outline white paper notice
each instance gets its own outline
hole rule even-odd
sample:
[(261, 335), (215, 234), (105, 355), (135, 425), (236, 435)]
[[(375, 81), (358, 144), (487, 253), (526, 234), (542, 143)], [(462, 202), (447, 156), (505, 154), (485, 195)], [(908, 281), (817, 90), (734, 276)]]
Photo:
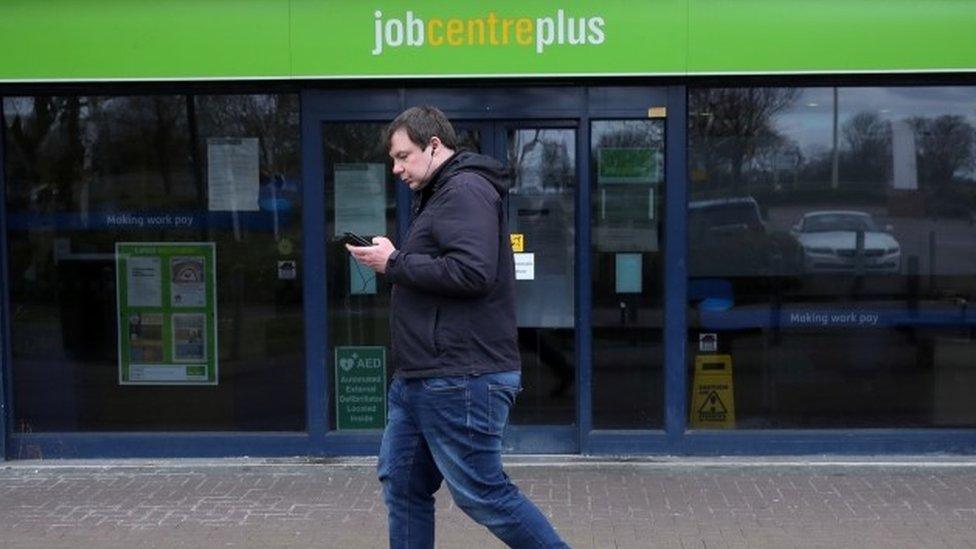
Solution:
[(382, 235), (386, 233), (386, 165), (381, 163), (358, 163), (356, 164), (336, 164), (334, 169), (335, 193), (335, 235), (339, 236), (348, 231), (359, 235), (370, 236)]
[(515, 265), (515, 276), (516, 280), (535, 280), (535, 266), (534, 253), (514, 253)]
[(161, 262), (159, 257), (128, 257), (127, 284), (128, 307), (160, 307), (162, 303), (162, 291)]
[(208, 205), (210, 211), (258, 211), (259, 181), (258, 138), (209, 138), (207, 142), (208, 152)]

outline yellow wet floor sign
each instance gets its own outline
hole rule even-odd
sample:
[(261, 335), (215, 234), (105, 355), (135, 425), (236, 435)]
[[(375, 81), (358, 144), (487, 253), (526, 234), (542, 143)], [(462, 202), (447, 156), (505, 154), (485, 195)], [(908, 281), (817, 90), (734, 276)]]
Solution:
[(735, 420), (732, 369), (732, 360), (730, 355), (696, 355), (693, 382), (690, 424), (692, 428), (735, 428)]

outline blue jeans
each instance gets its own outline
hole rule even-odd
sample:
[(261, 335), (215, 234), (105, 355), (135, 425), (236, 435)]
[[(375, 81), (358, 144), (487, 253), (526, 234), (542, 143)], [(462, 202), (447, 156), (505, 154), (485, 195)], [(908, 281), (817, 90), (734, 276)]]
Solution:
[(567, 547), (537, 507), (523, 495), (502, 470), (501, 451), (502, 435), (510, 409), (520, 388), (520, 372), (514, 371), (480, 375), (419, 379), (395, 378), (389, 389), (388, 419), (381, 446), (378, 469), (389, 517), (389, 542), (391, 548), (434, 548), (435, 501), (433, 495), (445, 479), (457, 506), (508, 545), (515, 548)]

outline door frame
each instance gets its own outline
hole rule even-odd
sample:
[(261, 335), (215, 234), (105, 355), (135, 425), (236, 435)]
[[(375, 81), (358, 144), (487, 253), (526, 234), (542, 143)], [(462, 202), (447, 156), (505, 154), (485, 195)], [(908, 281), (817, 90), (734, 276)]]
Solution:
[[(666, 163), (665, 210), (683, 216), (685, 167), (684, 86), (523, 86), (511, 85), (469, 86), (308, 90), (302, 92), (302, 152), (304, 191), (305, 270), (304, 283), (308, 432), (311, 455), (376, 455), (382, 433), (329, 431), (328, 391), (332, 390), (328, 372), (327, 293), (325, 287), (326, 261), (322, 247), (326, 234), (322, 123), (389, 121), (410, 105), (435, 104), (451, 119), (500, 129), (509, 125), (533, 126), (533, 122), (576, 122), (577, 186), (575, 198), (575, 312), (576, 422), (568, 425), (508, 426), (504, 443), (506, 453), (642, 453), (667, 451), (685, 430), (684, 299), (685, 272), (683, 262), (670, 260), (683, 252), (684, 230), (671, 230), (681, 219), (670, 218), (665, 233), (665, 325), (664, 329), (665, 429), (594, 431), (592, 425), (590, 222), (590, 119), (648, 118), (650, 107), (664, 107), (676, 117), (666, 123)], [(397, 185), (397, 212), (409, 212), (410, 192), (403, 185)], [(497, 132), (493, 130), (488, 152), (500, 153)], [(403, 233), (409, 221), (398, 214), (396, 227)]]
[(9, 286), (7, 282), (8, 271), (7, 250), (6, 179), (5, 175), (6, 123), (3, 112), (3, 99), (0, 95), (0, 289), (4, 289), (0, 298), (0, 461), (6, 460), (9, 434), (8, 426), (12, 425), (13, 412), (12, 407), (12, 388), (8, 382), (7, 373), (13, 347), (7, 343), (10, 341), (7, 314), (9, 310)]

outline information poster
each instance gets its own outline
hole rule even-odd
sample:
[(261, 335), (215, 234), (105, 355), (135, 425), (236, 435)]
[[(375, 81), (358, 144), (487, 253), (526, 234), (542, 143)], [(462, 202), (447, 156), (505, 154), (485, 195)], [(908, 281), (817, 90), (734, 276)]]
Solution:
[(335, 380), (336, 430), (361, 429), (383, 429), (386, 422), (386, 348), (377, 346), (340, 346), (335, 348)]
[(604, 147), (597, 150), (598, 173), (598, 193), (595, 198), (595, 216), (598, 222), (593, 229), (593, 241), (600, 252), (659, 252), (656, 212), (660, 184), (663, 180), (663, 150), (650, 148), (622, 148)]
[(216, 248), (214, 242), (204, 243), (116, 243), (118, 339), (119, 343), (119, 384), (124, 385), (217, 385), (218, 379), (216, 316)]
[(208, 206), (210, 211), (259, 211), (259, 140), (255, 138), (208, 138), (207, 143), (208, 181)]
[(386, 234), (386, 170), (386, 165), (382, 163), (338, 163), (334, 167), (335, 194), (335, 236), (342, 236), (346, 231), (369, 237)]
[(615, 253), (615, 292), (621, 294), (627, 293), (638, 294), (642, 292), (642, 255), (639, 253)]

